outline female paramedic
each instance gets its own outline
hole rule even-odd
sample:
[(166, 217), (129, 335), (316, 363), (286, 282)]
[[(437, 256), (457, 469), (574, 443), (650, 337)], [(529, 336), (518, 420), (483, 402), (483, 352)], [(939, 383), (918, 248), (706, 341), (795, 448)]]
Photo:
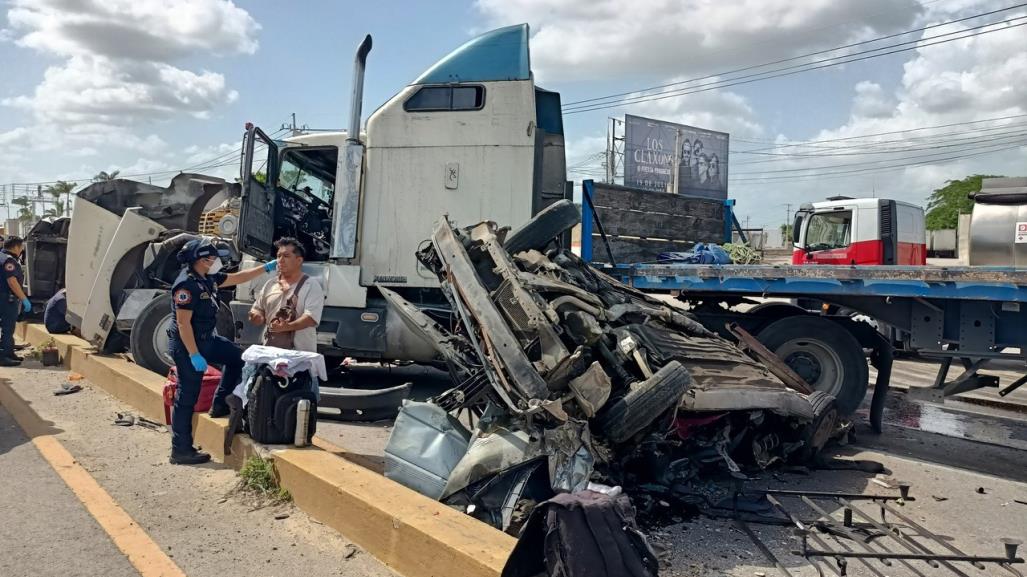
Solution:
[(172, 287), (172, 322), (168, 330), (169, 352), (174, 360), (179, 382), (172, 412), (172, 445), (170, 464), (199, 464), (209, 461), (210, 455), (193, 447), (192, 422), (193, 409), (201, 390), (202, 379), (209, 362), (223, 365), (223, 373), (210, 410), (210, 417), (221, 417), (229, 413), (225, 400), (241, 379), (242, 362), (240, 348), (216, 332), (216, 319), (219, 306), (218, 293), (219, 287), (228, 287), (246, 282), (277, 268), (277, 261), (271, 261), (259, 267), (229, 274), (220, 271), (223, 265), (217, 248), (207, 237), (188, 241), (179, 252), (178, 259), (184, 266)]

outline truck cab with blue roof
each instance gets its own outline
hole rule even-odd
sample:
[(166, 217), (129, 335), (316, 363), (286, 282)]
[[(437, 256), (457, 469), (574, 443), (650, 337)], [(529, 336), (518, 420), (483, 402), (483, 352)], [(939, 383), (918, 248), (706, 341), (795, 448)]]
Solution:
[[(321, 281), (327, 295), (324, 317), (318, 335), (326, 353), (359, 357), (424, 360), (431, 350), (406, 338), (403, 331), (389, 325), (386, 307), (375, 287), (386, 286), (427, 307), (442, 301), (436, 278), (415, 261), (418, 245), (431, 235), (433, 223), (445, 212), (456, 223), (470, 223), (488, 219), (519, 225), (550, 204), (565, 197), (566, 166), (559, 94), (536, 87), (530, 66), (529, 27), (524, 23), (487, 32), (470, 40), (435, 63), (370, 114), (361, 131), (363, 72), (372, 41), (369, 35), (357, 51), (348, 131), (302, 133), (276, 140), (250, 125), (245, 138), (242, 172), (242, 202), (237, 241), (242, 252), (258, 261), (273, 258), (273, 241), (286, 235), (298, 238), (307, 249), (306, 272)], [(240, 316), (261, 280), (237, 290), (236, 319)]]

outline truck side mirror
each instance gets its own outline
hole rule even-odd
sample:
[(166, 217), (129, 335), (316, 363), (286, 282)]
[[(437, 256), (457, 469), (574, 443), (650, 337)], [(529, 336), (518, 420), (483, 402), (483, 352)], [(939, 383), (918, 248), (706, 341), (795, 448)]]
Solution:
[(792, 227), (792, 241), (794, 246), (798, 246), (800, 241), (800, 234), (802, 225), (804, 218), (804, 213), (801, 212), (796, 214)]

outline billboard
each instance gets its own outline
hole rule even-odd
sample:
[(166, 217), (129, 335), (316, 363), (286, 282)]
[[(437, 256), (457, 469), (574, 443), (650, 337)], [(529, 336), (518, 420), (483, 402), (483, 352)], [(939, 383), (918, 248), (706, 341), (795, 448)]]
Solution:
[(678, 194), (715, 199), (727, 199), (728, 155), (729, 134), (684, 125), (625, 114), (624, 185), (651, 191), (674, 192), (673, 171), (676, 159), (679, 167), (677, 186)]

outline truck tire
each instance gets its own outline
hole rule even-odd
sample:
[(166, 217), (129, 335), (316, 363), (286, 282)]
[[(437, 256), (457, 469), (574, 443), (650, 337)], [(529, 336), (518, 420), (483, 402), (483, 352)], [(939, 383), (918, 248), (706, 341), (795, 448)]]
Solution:
[(792, 455), (793, 462), (800, 463), (805, 463), (815, 458), (818, 453), (824, 448), (831, 437), (837, 425), (839, 414), (836, 399), (832, 396), (821, 391), (815, 391), (807, 398), (813, 407), (813, 420), (804, 427), (800, 434), (800, 438), (803, 442), (803, 446)]
[[(171, 326), (172, 311), (170, 293), (155, 298), (146, 305), (135, 320), (129, 337), (129, 349), (136, 364), (162, 375), (167, 375), (170, 368), (174, 363), (169, 351), (169, 339), (166, 331)], [(230, 340), (235, 341), (235, 327), (230, 308), (223, 304), (219, 310), (216, 326), (219, 334)]]
[(812, 316), (787, 317), (770, 324), (757, 335), (758, 340), (778, 356), (815, 389), (834, 397), (840, 414), (851, 415), (860, 405), (868, 388), (869, 368), (860, 343), (851, 334), (838, 324), (822, 317)]
[(600, 414), (595, 423), (602, 435), (614, 443), (624, 443), (631, 439), (668, 410), (676, 407), (687, 389), (691, 386), (692, 380), (688, 371), (677, 361), (670, 361), (649, 379), (639, 384), (627, 394), (609, 403)]
[(172, 310), (170, 292), (155, 298), (144, 307), (134, 322), (130, 334), (130, 351), (136, 364), (161, 375), (167, 375), (170, 368), (174, 363), (168, 348), (169, 340), (166, 331), (171, 326)]
[(581, 222), (581, 213), (578, 207), (569, 200), (560, 200), (541, 211), (525, 224), (508, 235), (504, 243), (504, 247), (510, 255), (533, 249), (540, 250), (544, 248), (554, 239)]

